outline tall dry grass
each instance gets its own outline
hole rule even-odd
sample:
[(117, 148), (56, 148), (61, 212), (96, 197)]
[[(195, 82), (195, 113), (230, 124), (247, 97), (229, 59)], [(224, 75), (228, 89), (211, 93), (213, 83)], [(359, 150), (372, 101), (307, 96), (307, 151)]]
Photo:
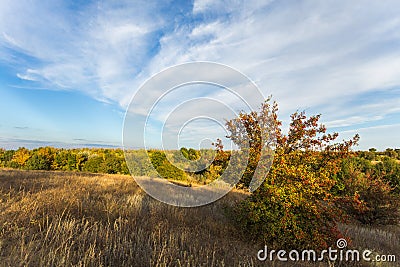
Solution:
[[(259, 262), (256, 257), (257, 252), (263, 245), (250, 240), (238, 232), (231, 220), (225, 213), (246, 196), (238, 191), (230, 193), (218, 202), (198, 208), (178, 208), (161, 203), (146, 195), (129, 176), (84, 174), (80, 173), (7, 170), (0, 170), (0, 266), (267, 266), (301, 266), (299, 262), (288, 264), (277, 262)], [(374, 237), (378, 230), (368, 229), (361, 233), (364, 228), (353, 227), (352, 234), (365, 236), (370, 233), (370, 239), (354, 239), (355, 245), (384, 250), (384, 244), (399, 252), (398, 230), (383, 229)], [(327, 266), (329, 263), (319, 263), (318, 266)], [(331, 263), (330, 266), (349, 266)], [(311, 266), (305, 262), (303, 266)]]
[(254, 260), (254, 251), (251, 246), (241, 241), (232, 225), (223, 213), (224, 204), (234, 202), (241, 197), (236, 192), (217, 204), (193, 209), (176, 208), (159, 202), (146, 195), (129, 176), (103, 175), (95, 175), (75, 173), (2, 170), (0, 176), (0, 264), (7, 266), (184, 266), (212, 266), (251, 265)]

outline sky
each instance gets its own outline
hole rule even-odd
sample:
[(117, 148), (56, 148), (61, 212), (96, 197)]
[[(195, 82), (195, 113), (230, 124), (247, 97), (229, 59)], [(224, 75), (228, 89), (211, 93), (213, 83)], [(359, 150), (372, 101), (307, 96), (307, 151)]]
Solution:
[[(187, 62), (206, 61), (227, 65), (241, 72), (255, 83), (264, 96), (272, 95), (280, 107), (279, 115), (286, 128), (291, 113), (304, 110), (310, 115), (322, 114), (321, 121), (332, 131), (340, 133), (339, 139), (347, 139), (358, 132), (361, 138), (357, 149), (399, 147), (400, 113), (400, 1), (256, 1), (218, 0), (170, 1), (86, 1), (0, 0), (0, 148), (35, 147), (49, 145), (60, 147), (82, 147), (86, 146), (121, 147), (125, 114), (133, 96), (148, 79), (166, 68)], [(224, 134), (224, 128), (201, 118), (193, 123), (189, 122), (178, 129), (182, 136), (179, 146), (197, 146)], [(163, 125), (161, 114), (175, 109), (190, 96), (196, 98), (224, 96), (224, 88), (206, 86), (202, 88), (183, 89), (180, 93), (173, 94), (173, 101), (164, 101), (151, 121), (155, 125)], [(208, 105), (193, 105), (184, 112), (189, 117)], [(157, 142), (148, 141), (149, 146), (157, 146)], [(150, 89), (148, 95), (156, 93)], [(228, 106), (236, 106), (229, 101)]]

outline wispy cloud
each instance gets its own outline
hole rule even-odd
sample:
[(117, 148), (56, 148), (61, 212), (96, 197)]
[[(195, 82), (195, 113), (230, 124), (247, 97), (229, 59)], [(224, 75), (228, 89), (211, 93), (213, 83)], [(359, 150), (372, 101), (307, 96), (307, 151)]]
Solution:
[[(11, 50), (20, 54), (22, 58), (28, 62), (18, 62), (16, 66), (19, 70), (16, 75), (21, 79), (32, 81), (40, 81), (55, 90), (80, 90), (100, 100), (107, 100), (121, 102), (134, 91), (135, 79), (151, 52), (147, 50), (158, 42), (152, 37), (162, 28), (163, 16), (155, 14), (157, 5), (139, 1), (122, 3), (118, 5), (107, 2), (101, 2), (81, 7), (77, 10), (71, 10), (66, 3), (62, 3), (35, 1), (6, 1), (1, 4), (0, 13), (0, 31), (2, 35), (0, 39), (1, 49)], [(14, 59), (9, 57), (9, 62)]]
[(23, 130), (27, 130), (30, 128), (26, 126), (15, 126), (14, 129)]

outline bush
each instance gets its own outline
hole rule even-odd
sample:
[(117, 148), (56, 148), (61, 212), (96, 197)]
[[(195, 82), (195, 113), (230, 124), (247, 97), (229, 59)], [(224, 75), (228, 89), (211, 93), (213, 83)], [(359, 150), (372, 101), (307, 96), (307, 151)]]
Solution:
[(156, 175), (156, 172), (153, 165), (149, 159), (148, 156), (148, 152), (144, 150), (138, 150), (134, 151), (129, 151), (126, 155), (126, 161), (125, 166), (129, 167), (129, 171), (130, 171), (132, 175), (141, 176), (152, 176)]
[(180, 180), (184, 180), (186, 179), (186, 175), (185, 172), (169, 163), (166, 163), (160, 166), (156, 169), (159, 174), (160, 175), (164, 178), (169, 179)]
[(78, 170), (78, 166), (77, 155), (71, 151), (67, 150), (61, 150), (56, 153), (56, 154), (54, 158), (53, 167), (56, 170)]
[(370, 225), (377, 224), (393, 224), (397, 223), (399, 219), (398, 206), (398, 199), (393, 193), (394, 190), (388, 182), (383, 179), (379, 172), (376, 172), (373, 165), (364, 159), (356, 157), (352, 157), (343, 161), (341, 171), (336, 175), (337, 183), (334, 193), (338, 196), (337, 205), (344, 210), (351, 217), (361, 223)]
[(194, 160), (198, 160), (200, 157), (200, 152), (192, 148), (191, 147), (188, 151), (188, 159), (194, 161)]
[(129, 172), (127, 169), (126, 164), (124, 158), (118, 158), (117, 156), (110, 154), (106, 154), (105, 159), (101, 164), (100, 168), (99, 166), (99, 171), (103, 173), (114, 174), (119, 174), (123, 173), (124, 174), (129, 174)]
[[(329, 206), (325, 206), (324, 202), (317, 202), (302, 200), (294, 204), (290, 203), (293, 197), (286, 198), (287, 195), (278, 193), (277, 188), (272, 186), (268, 189), (264, 187), (262, 191), (254, 193), (250, 198), (246, 200), (236, 209), (237, 219), (241, 228), (245, 229), (245, 233), (256, 239), (260, 239), (267, 244), (276, 247), (290, 249), (310, 248), (317, 249), (325, 248), (334, 243), (334, 241), (342, 236), (337, 227), (336, 222), (336, 216), (332, 215), (333, 208)], [(289, 193), (293, 196), (298, 195), (298, 193)], [(336, 210), (334, 214), (338, 214)]]
[(153, 151), (149, 151), (148, 154), (149, 152), (151, 162), (155, 169), (163, 165), (168, 161), (166, 157), (165, 153), (160, 151), (155, 150)]
[(182, 147), (180, 150), (181, 153), (184, 158), (189, 159), (189, 151), (186, 149), (188, 148)]
[(400, 165), (395, 159), (388, 157), (383, 157), (381, 162), (377, 163), (375, 166), (375, 176), (380, 177), (385, 181), (389, 183), (393, 190), (393, 193), (400, 195)]
[(25, 165), (25, 168), (29, 170), (50, 170), (51, 168), (51, 162), (45, 157), (41, 155), (34, 154), (33, 156), (28, 159)]
[[(152, 151), (149, 151), (151, 163), (156, 170), (159, 175), (167, 179), (184, 180), (186, 179), (186, 175), (184, 171), (176, 167), (169, 162), (164, 152), (155, 150)], [(187, 151), (185, 148), (180, 150), (182, 151)]]
[(90, 157), (89, 158), (85, 163), (83, 166), (83, 171), (92, 172), (92, 173), (96, 173), (100, 172), (100, 169), (103, 162), (103, 158), (99, 156), (95, 155), (94, 155)]
[(343, 219), (342, 213), (334, 204), (333, 199), (329, 192), (334, 183), (329, 177), (329, 168), (313, 168), (313, 161), (318, 161), (318, 157), (312, 153), (292, 152), (288, 154), (276, 154), (274, 163), (264, 183), (246, 200), (237, 208), (238, 220), (240, 226), (249, 234), (255, 238), (260, 238), (267, 243), (289, 249), (312, 248), (321, 249), (333, 244), (341, 235), (335, 224)]
[(374, 165), (368, 160), (362, 157), (358, 156), (354, 156), (343, 160), (340, 165), (340, 170), (336, 174), (332, 174), (332, 178), (335, 180), (335, 184), (332, 189), (332, 193), (339, 197), (344, 196), (352, 195), (355, 191), (349, 191), (352, 185), (349, 179), (357, 174), (354, 173), (366, 173), (370, 174), (374, 172)]

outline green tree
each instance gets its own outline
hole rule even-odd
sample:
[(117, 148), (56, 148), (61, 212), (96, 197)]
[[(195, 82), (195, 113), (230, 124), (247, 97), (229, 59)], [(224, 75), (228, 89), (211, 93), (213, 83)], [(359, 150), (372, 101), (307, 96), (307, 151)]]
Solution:
[(5, 149), (0, 148), (0, 167), (5, 167), (6, 162), (5, 159), (5, 151), (6, 153)]
[(396, 159), (398, 156), (397, 152), (393, 149), (389, 148), (388, 147), (385, 151), (385, 155), (393, 159)]
[(15, 150), (5, 150), (3, 156), (3, 162), (4, 166), (2, 167), (5, 167), (18, 168), (19, 166), (16, 162), (12, 161), (13, 157), (15, 153)]
[(192, 148), (191, 147), (188, 151), (188, 159), (191, 160), (198, 160), (200, 157), (200, 152)]
[(183, 147), (180, 149), (180, 151), (184, 158), (185, 158), (189, 160), (189, 152), (187, 148)]
[(102, 163), (103, 163), (103, 157), (95, 154), (93, 156), (92, 154), (84, 164), (82, 170), (88, 172), (96, 173), (100, 172)]
[(49, 147), (39, 147), (41, 148), (34, 149), (31, 153), (31, 157), (27, 160), (25, 168), (32, 170), (50, 170), (52, 166), (54, 159), (56, 149)]
[(388, 157), (383, 157), (381, 162), (377, 163), (375, 166), (375, 175), (385, 181), (389, 183), (389, 184), (392, 188), (394, 193), (400, 195), (400, 164), (396, 161), (398, 160)]
[[(337, 200), (337, 205), (344, 210), (354, 219), (364, 224), (396, 224), (399, 218), (398, 209), (398, 199), (392, 193), (392, 189), (388, 183), (370, 172), (363, 173), (359, 166), (346, 162), (344, 167), (341, 171), (339, 176), (343, 177), (340, 181), (344, 184), (338, 195), (342, 196)], [(349, 161), (354, 163), (354, 157)]]
[(83, 170), (84, 166), (87, 161), (89, 157), (89, 153), (86, 151), (80, 151), (76, 153), (76, 169), (80, 171)]
[(375, 153), (368, 151), (362, 151), (358, 152), (359, 157), (366, 159), (370, 161), (372, 161), (376, 159), (376, 157)]
[(105, 156), (104, 160), (99, 168), (99, 171), (103, 173), (114, 174), (121, 174), (122, 172), (122, 168), (124, 159), (122, 159), (111, 153), (107, 153)]
[(154, 167), (156, 169), (161, 166), (162, 166), (168, 162), (167, 158), (164, 152), (155, 150), (151, 151), (149, 151), (150, 160)]
[(397, 159), (400, 160), (400, 149), (395, 149), (395, 151), (397, 154)]
[(68, 150), (62, 149), (58, 151), (54, 157), (53, 168), (56, 170), (69, 170), (67, 171), (75, 170), (79, 170), (77, 167), (77, 162), (78, 164), (77, 158), (77, 154), (72, 150)]
[(126, 151), (126, 164), (128, 168), (129, 166), (129, 170), (132, 175), (141, 176), (156, 176), (156, 173), (157, 174), (151, 161), (149, 158), (148, 153), (151, 153), (143, 149), (139, 150), (132, 150)]
[(185, 180), (186, 176), (186, 175), (184, 171), (171, 164), (168, 160), (164, 152), (162, 151), (152, 150), (154, 151), (149, 151), (151, 163), (156, 170), (158, 174), (167, 179)]

